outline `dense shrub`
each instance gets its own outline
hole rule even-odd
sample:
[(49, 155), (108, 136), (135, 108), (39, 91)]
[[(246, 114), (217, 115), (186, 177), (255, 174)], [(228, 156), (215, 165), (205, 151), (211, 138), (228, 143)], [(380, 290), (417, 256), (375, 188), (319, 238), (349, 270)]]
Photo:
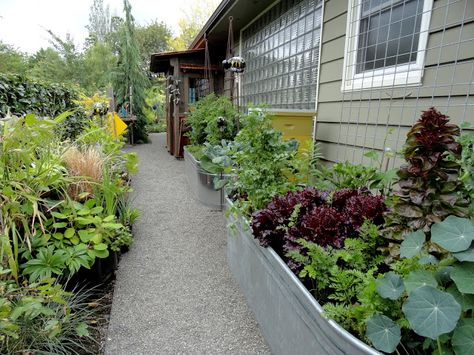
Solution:
[(29, 113), (34, 113), (42, 117), (46, 116), (51, 117), (56, 116), (65, 111), (74, 110), (76, 106), (73, 101), (77, 98), (77, 92), (69, 87), (57, 84), (44, 84), (19, 75), (10, 75), (0, 74), (0, 117), (4, 117), (9, 110), (11, 114), (20, 116)]
[[(238, 123), (239, 119), (239, 115), (229, 98), (224, 96), (218, 97), (213, 93), (201, 99), (191, 108), (187, 123), (191, 129), (189, 134), (192, 144), (196, 145), (200, 145), (207, 142), (213, 145), (220, 144), (222, 139), (229, 140), (233, 140), (237, 132)], [(218, 117), (223, 117), (226, 121), (218, 122)]]

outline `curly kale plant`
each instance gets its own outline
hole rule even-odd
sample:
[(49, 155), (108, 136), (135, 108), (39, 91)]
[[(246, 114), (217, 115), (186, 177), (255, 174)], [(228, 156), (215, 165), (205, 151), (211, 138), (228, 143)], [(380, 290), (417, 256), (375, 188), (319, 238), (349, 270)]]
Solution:
[(235, 153), (234, 159), (237, 166), (235, 170), (237, 177), (231, 184), (231, 188), (238, 197), (235, 202), (237, 207), (245, 214), (263, 208), (275, 195), (282, 194), (294, 189), (295, 184), (288, 179), (293, 169), (293, 159), (297, 152), (298, 144), (293, 141), (284, 141), (282, 133), (272, 127), (272, 119), (267, 113), (261, 110), (253, 110), (242, 119), (242, 128), (235, 138), (235, 142), (240, 146), (240, 150)]
[[(460, 165), (448, 159), (448, 154), (458, 159), (461, 153), (461, 145), (456, 141), (456, 137), (460, 135), (460, 130), (458, 126), (449, 123), (448, 117), (442, 114), (433, 107), (423, 113), (421, 117), (408, 133), (403, 155), (408, 163), (402, 166), (398, 173), (400, 190), (394, 194), (394, 202), (390, 225), (396, 230), (407, 228), (411, 230), (422, 229), (428, 230), (433, 223), (439, 222), (448, 215), (454, 215), (462, 217), (466, 217), (468, 201), (462, 194), (462, 183), (459, 179)], [(400, 235), (402, 231), (398, 230), (395, 235)]]

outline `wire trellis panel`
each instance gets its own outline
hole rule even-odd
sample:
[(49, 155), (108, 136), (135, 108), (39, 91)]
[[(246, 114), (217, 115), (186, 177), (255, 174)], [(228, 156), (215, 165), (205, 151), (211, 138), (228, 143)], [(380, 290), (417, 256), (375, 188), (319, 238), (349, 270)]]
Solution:
[[(354, 163), (371, 164), (370, 159), (364, 156), (367, 151), (372, 150), (383, 152), (387, 149), (398, 151), (402, 148), (407, 132), (423, 111), (433, 106), (450, 117), (452, 122), (459, 124), (468, 122), (474, 125), (474, 106), (473, 91), (474, 69), (474, 0), (350, 0), (347, 13), (347, 25), (342, 78), (324, 86), (338, 88), (328, 92), (321, 87), (319, 108), (325, 112), (318, 116), (315, 135), (324, 147), (323, 153), (329, 161), (350, 161)], [(398, 165), (400, 161), (392, 158), (390, 166)], [(331, 6), (332, 0), (325, 5)], [(327, 114), (331, 107), (332, 113)]]

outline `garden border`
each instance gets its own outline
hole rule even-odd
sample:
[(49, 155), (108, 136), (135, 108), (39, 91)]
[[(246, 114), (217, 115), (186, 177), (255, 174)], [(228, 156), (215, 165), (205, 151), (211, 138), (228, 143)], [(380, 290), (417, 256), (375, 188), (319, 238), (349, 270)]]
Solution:
[[(273, 353), (278, 354), (350, 354), (381, 355), (376, 350), (361, 341), (345, 330), (335, 322), (324, 317), (322, 307), (272, 248), (262, 248), (252, 236), (248, 222), (241, 217), (227, 216), (226, 221), (237, 228), (227, 227), (227, 250), (228, 264), (259, 324), (263, 334)], [(227, 206), (233, 205), (231, 201), (226, 198)]]

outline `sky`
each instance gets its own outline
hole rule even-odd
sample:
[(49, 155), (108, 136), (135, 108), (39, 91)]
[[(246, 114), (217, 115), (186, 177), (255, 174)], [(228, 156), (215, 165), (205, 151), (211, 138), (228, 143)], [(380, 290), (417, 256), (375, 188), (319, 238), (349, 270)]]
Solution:
[[(85, 27), (88, 23), (89, 13), (93, 0), (0, 0), (0, 41), (11, 45), (23, 52), (34, 53), (40, 48), (49, 46), (48, 35), (45, 29), (49, 29), (64, 39), (69, 32), (80, 49), (87, 35), (87, 31)], [(181, 13), (192, 0), (129, 0), (132, 7), (132, 13), (137, 24), (147, 24), (156, 19), (165, 22), (177, 34), (178, 30), (177, 23), (181, 17)], [(123, 15), (123, 0), (104, 0), (104, 5), (109, 4), (111, 15)]]

